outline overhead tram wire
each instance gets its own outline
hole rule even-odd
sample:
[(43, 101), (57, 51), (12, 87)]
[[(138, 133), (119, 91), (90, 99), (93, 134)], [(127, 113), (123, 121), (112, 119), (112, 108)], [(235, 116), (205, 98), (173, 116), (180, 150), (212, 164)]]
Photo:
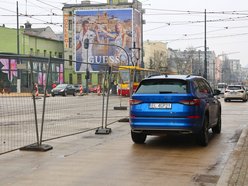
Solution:
[[(46, 9), (45, 8), (46, 7), (43, 7), (39, 5), (36, 4), (36, 3), (29, 1), (29, 4), (35, 5), (34, 6), (39, 8), (42, 9), (43, 13), (44, 11), (44, 9), (46, 10), (45, 11), (49, 12), (51, 11)], [(61, 11), (61, 10), (60, 9), (60, 11)]]
[[(232, 34), (228, 35), (214, 36), (209, 36), (208, 39), (215, 39), (229, 37), (235, 37), (244, 36), (248, 35), (248, 33), (243, 33), (239, 34)], [(195, 40), (202, 40), (203, 38), (204, 37), (199, 37), (197, 38), (179, 38), (175, 39), (159, 40), (160, 41), (165, 41), (169, 43), (170, 42), (180, 41)]]
[[(186, 21), (182, 22), (178, 21), (172, 22), (148, 22), (147, 20), (147, 23), (165, 24), (166, 24), (168, 25), (164, 25), (154, 28), (152, 28), (148, 30), (144, 30), (144, 32), (147, 32), (162, 28), (168, 26), (181, 26), (185, 25), (194, 24), (204, 23), (204, 21)], [(229, 18), (223, 19), (218, 19), (208, 20), (206, 21), (211, 23), (217, 22), (222, 22), (239, 21), (246, 21), (248, 20), (248, 16), (244, 16), (242, 17)], [(240, 19), (244, 19), (245, 20), (240, 20)]]
[[(184, 13), (187, 14), (185, 13), (190, 14), (202, 14), (206, 13), (204, 11), (200, 11), (186, 10), (174, 10), (164, 9), (160, 9), (146, 8), (147, 11), (151, 11), (164, 12)], [(248, 14), (248, 10), (234, 10), (230, 11), (207, 11), (207, 14), (241, 14), (245, 12), (247, 12)]]
[(40, 0), (36, 0), (36, 1), (49, 6), (57, 9), (61, 10), (61, 8), (59, 8), (50, 4), (47, 3)]
[[(248, 15), (246, 16), (231, 17), (227, 18), (215, 19), (207, 20), (207, 22), (223, 22), (227, 21), (225, 22), (230, 21), (239, 21), (240, 19), (244, 19), (248, 18)], [(160, 23), (164, 23), (172, 25), (184, 24), (193, 23), (191, 24), (196, 23), (202, 23), (205, 21), (200, 20), (202, 21), (177, 21), (166, 23), (168, 22), (154, 21), (147, 21), (147, 23), (156, 23), (156, 24)]]
[[(46, 21), (42, 19), (34, 18), (34, 15), (27, 15), (20, 13), (19, 12), (19, 16), (22, 17), (29, 17), (27, 18), (33, 19), (37, 21), (39, 21), (42, 23), (36, 23), (37, 24), (48, 24), (62, 27), (62, 23), (55, 23)], [(0, 9), (10, 12), (16, 14), (16, 12), (5, 8), (0, 7)], [(12, 16), (14, 15), (10, 15), (8, 16)], [(34, 23), (32, 23), (32, 24), (36, 24)], [(16, 16), (15, 14), (14, 16)], [(53, 14), (52, 16), (54, 16)]]

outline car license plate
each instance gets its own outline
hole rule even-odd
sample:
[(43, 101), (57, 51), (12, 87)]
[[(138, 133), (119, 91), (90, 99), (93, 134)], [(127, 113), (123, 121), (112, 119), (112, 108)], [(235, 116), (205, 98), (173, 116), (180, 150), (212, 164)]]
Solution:
[(171, 103), (151, 103), (150, 106), (151, 109), (171, 109)]

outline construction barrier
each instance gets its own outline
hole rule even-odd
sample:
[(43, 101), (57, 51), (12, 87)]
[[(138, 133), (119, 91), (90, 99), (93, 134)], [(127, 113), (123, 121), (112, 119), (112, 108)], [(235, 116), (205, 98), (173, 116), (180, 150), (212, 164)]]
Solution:
[(102, 91), (101, 89), (101, 85), (98, 85), (97, 88), (97, 92), (98, 96), (100, 96)]
[(38, 84), (36, 82), (34, 85), (35, 95), (35, 97), (38, 97), (39, 95)]
[(83, 93), (83, 88), (81, 84), (79, 90), (80, 95), (84, 94)]

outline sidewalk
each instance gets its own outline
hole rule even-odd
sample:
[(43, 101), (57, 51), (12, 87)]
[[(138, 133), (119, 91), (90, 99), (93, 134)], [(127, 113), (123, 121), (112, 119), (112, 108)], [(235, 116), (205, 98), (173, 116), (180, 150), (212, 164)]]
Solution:
[(225, 166), (221, 176), (218, 181), (217, 186), (244, 186), (248, 185), (248, 135), (248, 128), (244, 128), (237, 144), (234, 150), (230, 156)]

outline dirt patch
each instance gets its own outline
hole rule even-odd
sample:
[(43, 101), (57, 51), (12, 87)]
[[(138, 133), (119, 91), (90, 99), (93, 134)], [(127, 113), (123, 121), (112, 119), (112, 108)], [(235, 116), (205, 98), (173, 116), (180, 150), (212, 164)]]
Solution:
[(243, 130), (239, 129), (237, 130), (236, 130), (234, 134), (232, 134), (234, 135), (230, 137), (228, 141), (230, 143), (237, 143), (239, 139), (242, 132), (242, 131)]
[(202, 175), (198, 175), (194, 176), (193, 181), (198, 183), (202, 183), (202, 185), (204, 185), (203, 183), (209, 183), (216, 184), (218, 181), (220, 176), (216, 175), (208, 175), (200, 174)]

